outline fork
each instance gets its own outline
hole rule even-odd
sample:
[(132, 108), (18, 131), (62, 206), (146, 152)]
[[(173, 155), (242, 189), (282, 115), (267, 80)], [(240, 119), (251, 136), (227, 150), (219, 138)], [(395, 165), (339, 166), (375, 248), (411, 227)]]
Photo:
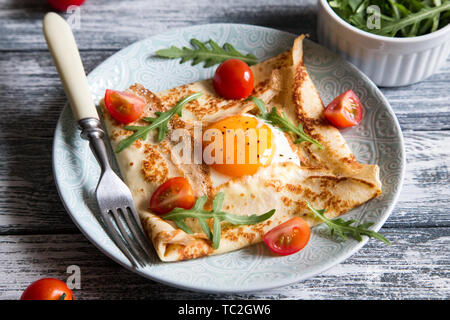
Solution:
[(43, 19), (43, 32), (71, 106), (73, 114), (81, 130), (81, 137), (89, 141), (89, 145), (101, 168), (101, 175), (96, 190), (96, 197), (100, 211), (100, 216), (105, 229), (115, 244), (130, 261), (135, 268), (146, 267), (153, 256), (150, 249), (148, 240), (144, 233), (130, 190), (112, 169), (109, 162), (105, 145), (103, 140), (104, 132), (101, 128), (99, 118), (89, 88), (87, 79), (77, 46), (71, 29), (64, 19), (55, 13), (48, 13)]

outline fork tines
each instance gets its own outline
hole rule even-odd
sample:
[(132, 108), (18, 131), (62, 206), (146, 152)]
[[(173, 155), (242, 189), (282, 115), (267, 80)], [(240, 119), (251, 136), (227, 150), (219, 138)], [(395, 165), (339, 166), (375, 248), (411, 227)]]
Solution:
[(123, 208), (106, 209), (102, 209), (102, 217), (107, 226), (107, 230), (111, 238), (119, 248), (136, 267), (145, 267), (148, 263), (148, 259), (153, 257), (146, 237), (142, 230), (137, 213), (133, 207), (128, 206)]

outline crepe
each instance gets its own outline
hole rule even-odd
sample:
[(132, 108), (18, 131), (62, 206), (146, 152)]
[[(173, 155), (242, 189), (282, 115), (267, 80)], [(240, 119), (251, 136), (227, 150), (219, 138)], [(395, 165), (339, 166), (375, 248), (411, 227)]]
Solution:
[[(301, 161), (301, 165), (290, 163), (276, 163), (259, 169), (256, 174), (233, 179), (215, 187), (211, 181), (210, 168), (205, 164), (184, 164), (173, 152), (177, 142), (170, 139), (170, 134), (159, 144), (155, 138), (156, 132), (149, 134), (145, 141), (139, 140), (116, 155), (122, 176), (131, 191), (145, 229), (161, 261), (178, 261), (232, 251), (261, 241), (264, 234), (274, 227), (296, 216), (304, 217), (310, 226), (318, 223), (310, 215), (305, 201), (309, 202), (316, 208), (325, 208), (327, 217), (336, 217), (379, 195), (381, 191), (378, 166), (358, 163), (339, 131), (328, 123), (323, 114), (324, 107), (319, 95), (304, 65), (302, 44), (304, 37), (300, 36), (295, 41), (292, 49), (252, 67), (255, 81), (255, 89), (252, 95), (260, 98), (267, 104), (285, 112), (292, 122), (303, 124), (305, 131), (324, 146), (323, 151), (309, 141), (294, 145), (291, 138), (286, 135)], [(239, 215), (261, 214), (276, 208), (275, 215), (260, 224), (235, 226), (223, 221), (219, 248), (215, 249), (196, 219), (186, 219), (186, 223), (195, 233), (188, 234), (176, 227), (174, 223), (163, 219), (149, 210), (149, 199), (157, 187), (169, 179), (180, 175), (188, 179), (197, 198), (205, 194), (211, 200), (219, 192), (225, 192), (225, 199), (222, 210)], [(203, 126), (226, 116), (248, 112), (258, 112), (253, 103), (245, 100), (226, 100), (216, 95), (210, 79), (185, 85), (155, 94), (137, 83), (127, 90), (145, 99), (147, 105), (143, 116), (154, 116), (154, 111), (166, 111), (175, 105), (177, 101), (194, 92), (204, 92), (202, 97), (184, 106), (182, 117), (174, 116), (170, 122), (170, 131), (179, 128), (187, 128), (185, 139), (193, 141), (195, 121), (201, 121)], [(103, 107), (103, 117), (113, 148), (125, 137), (133, 133), (123, 129), (123, 125), (114, 120)], [(139, 120), (132, 125), (148, 125)], [(207, 210), (212, 205), (210, 201), (204, 206)]]

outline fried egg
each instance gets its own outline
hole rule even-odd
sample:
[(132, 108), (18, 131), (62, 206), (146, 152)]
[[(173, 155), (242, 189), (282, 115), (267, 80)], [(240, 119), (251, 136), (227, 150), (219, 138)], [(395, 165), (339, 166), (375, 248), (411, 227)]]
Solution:
[(250, 114), (245, 113), (224, 118), (209, 125), (204, 132), (203, 144), (204, 146), (204, 159), (206, 163), (210, 165), (210, 176), (213, 187), (217, 187), (234, 178), (255, 175), (261, 167), (267, 167), (274, 163), (290, 162), (295, 164), (300, 165), (300, 160), (297, 154), (293, 149), (285, 134), (280, 130), (265, 121)]

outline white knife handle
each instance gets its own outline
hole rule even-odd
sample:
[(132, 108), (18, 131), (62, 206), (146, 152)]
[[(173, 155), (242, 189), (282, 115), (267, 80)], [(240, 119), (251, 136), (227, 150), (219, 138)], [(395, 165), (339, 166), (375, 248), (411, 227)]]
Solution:
[(86, 118), (94, 118), (99, 119), (89, 88), (85, 72), (73, 34), (70, 27), (65, 20), (55, 13), (51, 12), (46, 14), (43, 21), (43, 32), (46, 39), (49, 50), (51, 52), (55, 64), (71, 106), (76, 121)]

